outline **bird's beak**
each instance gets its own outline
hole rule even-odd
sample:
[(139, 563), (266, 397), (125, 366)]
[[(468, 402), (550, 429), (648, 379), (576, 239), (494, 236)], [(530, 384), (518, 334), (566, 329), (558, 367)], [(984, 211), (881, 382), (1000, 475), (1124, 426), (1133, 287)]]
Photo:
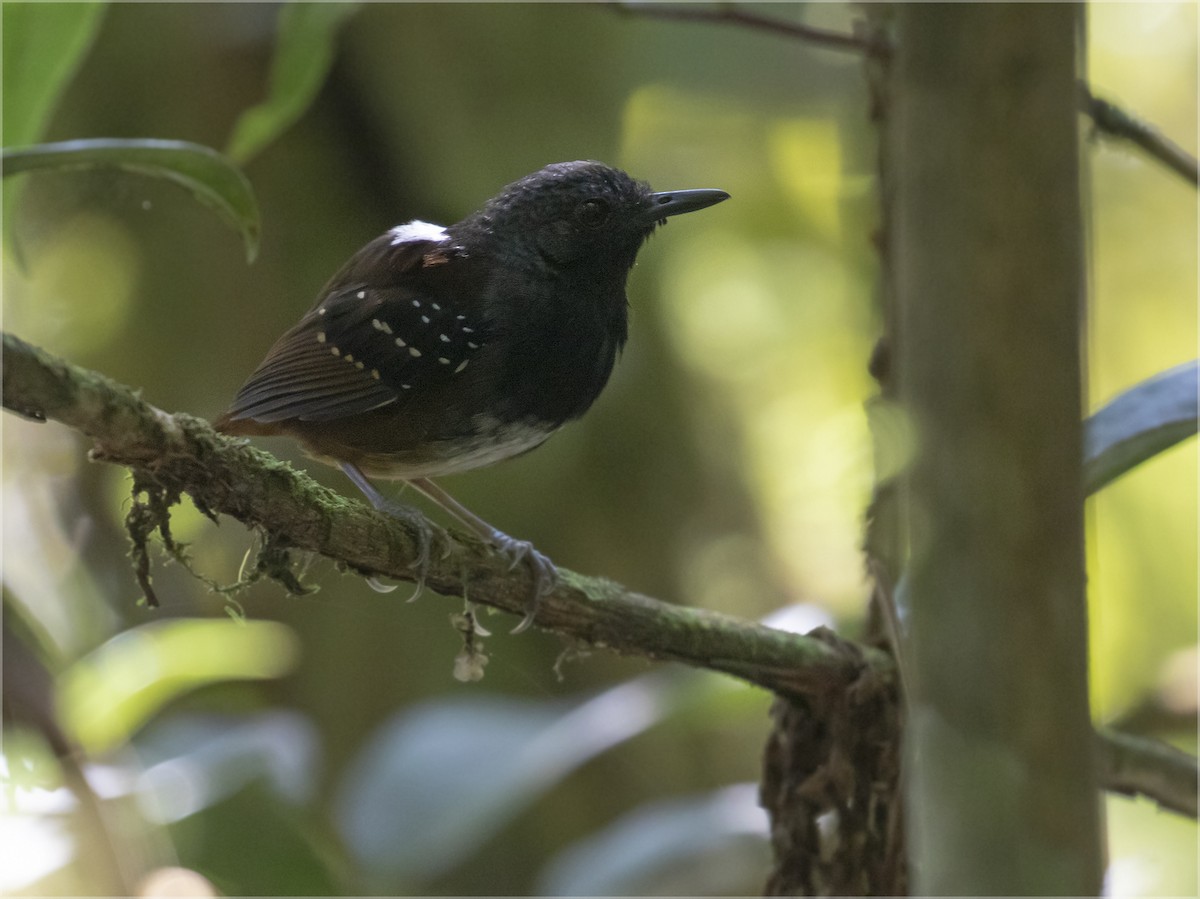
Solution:
[(726, 191), (715, 189), (694, 189), (653, 193), (650, 196), (650, 204), (645, 211), (646, 224), (650, 226), (670, 216), (697, 211), (728, 199), (730, 195)]

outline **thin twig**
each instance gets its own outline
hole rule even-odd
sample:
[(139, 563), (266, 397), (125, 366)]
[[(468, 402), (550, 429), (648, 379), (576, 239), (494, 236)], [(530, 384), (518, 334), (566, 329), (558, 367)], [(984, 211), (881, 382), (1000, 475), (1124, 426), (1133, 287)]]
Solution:
[(1097, 731), (1100, 778), (1107, 790), (1131, 796), (1141, 795), (1152, 798), (1162, 806), (1193, 818), (1197, 818), (1198, 780), (1197, 759), (1163, 742), (1103, 728)]
[(1079, 97), (1080, 107), (1092, 120), (1098, 130), (1110, 136), (1130, 141), (1161, 163), (1187, 180), (1194, 186), (1200, 186), (1200, 170), (1197, 163), (1197, 159), (1165, 136), (1155, 127), (1135, 117), (1109, 101), (1096, 97), (1085, 83), (1079, 83)]
[[(657, 19), (737, 25), (839, 51), (885, 56), (891, 51), (887, 44), (859, 34), (849, 34), (760, 15), (731, 3), (710, 7), (681, 6), (669, 3), (651, 4), (636, 2), (616, 2), (615, 7), (622, 13)], [(1128, 140), (1195, 186), (1200, 186), (1200, 170), (1196, 158), (1164, 135), (1156, 128), (1125, 111), (1112, 102), (1096, 97), (1084, 82), (1079, 85), (1080, 109), (1090, 117), (1098, 130), (1112, 137)]]
[(887, 49), (859, 35), (815, 27), (760, 15), (732, 3), (725, 3), (711, 7), (684, 6), (671, 3), (651, 4), (635, 2), (619, 2), (614, 4), (620, 12), (651, 18), (724, 24), (733, 24), (806, 42), (829, 49), (857, 53), (885, 53)]

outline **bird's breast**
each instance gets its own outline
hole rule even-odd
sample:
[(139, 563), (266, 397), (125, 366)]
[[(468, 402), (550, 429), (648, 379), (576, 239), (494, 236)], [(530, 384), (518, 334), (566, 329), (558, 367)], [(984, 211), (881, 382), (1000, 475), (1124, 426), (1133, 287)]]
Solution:
[[(353, 460), (368, 476), (390, 479), (431, 478), (460, 473), (487, 466), (532, 450), (548, 439), (556, 428), (538, 421), (509, 421), (494, 417), (489, 413), (478, 413), (473, 419), (471, 427), (456, 435), (427, 441), (415, 446), (355, 454)], [(324, 453), (318, 449), (313, 455), (326, 461), (338, 461), (348, 458), (345, 449)]]
[(511, 421), (537, 420), (555, 428), (579, 417), (592, 405), (608, 381), (626, 337), (626, 301), (622, 283), (602, 292), (591, 289), (572, 289), (565, 285), (537, 296), (515, 298), (510, 313), (498, 318), (503, 322), (503, 332), (491, 347), (497, 352), (493, 395), (497, 417)]

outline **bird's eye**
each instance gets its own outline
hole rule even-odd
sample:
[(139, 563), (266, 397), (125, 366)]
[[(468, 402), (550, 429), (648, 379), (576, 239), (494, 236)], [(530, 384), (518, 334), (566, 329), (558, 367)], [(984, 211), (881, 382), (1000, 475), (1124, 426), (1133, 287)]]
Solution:
[(576, 219), (585, 226), (594, 227), (601, 225), (607, 220), (610, 210), (609, 204), (601, 199), (594, 198), (581, 202), (576, 211)]

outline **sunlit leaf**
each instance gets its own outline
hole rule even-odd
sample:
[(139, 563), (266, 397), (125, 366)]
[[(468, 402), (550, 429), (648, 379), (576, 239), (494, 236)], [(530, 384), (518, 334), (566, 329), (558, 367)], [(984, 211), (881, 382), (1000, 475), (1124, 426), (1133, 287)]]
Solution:
[(106, 6), (100, 3), (11, 3), (3, 5), (3, 142), (6, 147), (38, 141), (59, 97), (88, 50), (101, 22)]
[[(41, 138), (49, 118), (66, 86), (86, 55), (100, 26), (107, 5), (100, 3), (7, 3), (0, 6), (3, 26), (3, 146), (14, 146), (34, 143)], [(13, 216), (21, 193), (20, 185), (8, 184), (3, 191), (3, 218), (8, 246), (18, 261), (22, 258)]]
[(109, 166), (167, 179), (189, 190), (196, 199), (213, 209), (242, 235), (246, 247), (248, 260), (252, 261), (257, 253), (260, 225), (259, 212), (253, 191), (244, 174), (226, 157), (208, 147), (187, 142), (150, 139), (86, 139), (4, 150), (3, 157), (4, 176), (42, 170)]
[[(4, 824), (4, 863), (0, 868), (0, 889), (7, 896), (37, 895), (27, 890), (39, 881), (60, 871), (73, 861), (76, 850), (76, 839), (70, 828), (70, 822), (63, 816), (12, 813), (6, 809)], [(22, 794), (10, 791), (9, 796), (16, 797)]]
[(64, 726), (91, 752), (101, 752), (125, 741), (165, 704), (190, 691), (207, 684), (229, 680), (275, 678), (289, 671), (297, 652), (293, 632), (278, 622), (178, 619), (148, 624), (120, 633), (63, 672), (59, 687), (59, 707)]
[(1094, 493), (1143, 462), (1197, 433), (1198, 409), (1198, 368), (1195, 360), (1154, 376), (1115, 398), (1085, 422), (1085, 485), (1088, 494)]
[(588, 839), (571, 846), (552, 861), (543, 874), (536, 892), (540, 895), (572, 896), (629, 895), (716, 895), (741, 894), (761, 881), (770, 859), (767, 813), (759, 805), (757, 784), (739, 784), (705, 795), (650, 804), (634, 810)]
[(239, 118), (227, 148), (230, 157), (243, 165), (297, 120), (309, 106), (324, 81), (334, 57), (336, 35), (339, 27), (359, 6), (355, 3), (293, 3), (281, 7), (279, 14), (279, 34), (270, 76), (269, 96), (266, 100), (246, 111)]

